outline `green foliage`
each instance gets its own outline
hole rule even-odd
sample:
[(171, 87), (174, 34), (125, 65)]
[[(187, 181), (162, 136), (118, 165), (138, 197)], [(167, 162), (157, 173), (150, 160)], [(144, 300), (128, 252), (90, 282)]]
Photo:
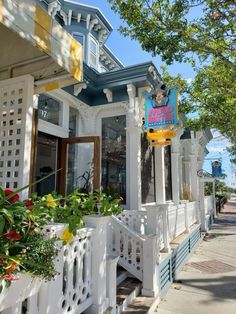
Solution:
[(55, 274), (54, 265), (53, 261), (56, 255), (55, 244), (55, 239), (48, 239), (42, 234), (41, 227), (49, 221), (44, 217), (33, 213), (29, 203), (21, 202), (18, 195), (8, 190), (11, 193), (5, 195), (6, 192), (0, 188), (0, 279), (4, 279), (9, 282), (14, 279), (14, 274), (20, 271), (23, 271), (46, 280), (51, 279)]
[[(170, 87), (176, 83), (180, 86), (181, 100), (180, 112), (193, 115), (187, 121), (187, 126), (195, 130), (210, 128), (216, 128), (224, 135), (229, 138), (232, 144), (236, 145), (236, 83), (235, 79), (236, 73), (236, 11), (235, 0), (112, 0), (108, 0), (111, 4), (112, 9), (117, 12), (125, 23), (119, 28), (123, 34), (139, 41), (143, 49), (155, 55), (160, 55), (165, 64), (171, 64), (175, 61), (182, 62), (189, 62), (193, 65), (196, 72), (196, 77), (190, 85), (179, 76), (173, 77), (169, 75), (166, 69), (162, 69), (163, 80)], [(236, 162), (236, 153), (234, 149), (232, 161)]]
[(47, 221), (52, 220), (59, 223), (67, 223), (69, 226), (69, 231), (75, 235), (77, 229), (83, 227), (83, 216), (97, 214), (105, 216), (118, 214), (124, 209), (119, 205), (120, 199), (111, 196), (106, 194), (99, 191), (96, 191), (90, 194), (83, 193), (78, 191), (76, 191), (66, 196), (63, 196), (55, 194), (53, 196), (53, 206), (48, 206), (47, 195), (42, 197), (36, 197), (31, 200), (35, 203), (31, 211), (41, 219), (46, 219)]
[(54, 267), (54, 259), (57, 254), (57, 250), (55, 244), (55, 239), (50, 239), (41, 234), (34, 234), (29, 235), (25, 253), (22, 258), (21, 263), (22, 268), (32, 276), (36, 276), (45, 280), (52, 280), (57, 273)]
[[(215, 182), (215, 189), (216, 195), (219, 199), (222, 196), (226, 197), (226, 199), (228, 199), (230, 195), (230, 193), (234, 192), (234, 188), (233, 190), (232, 188), (227, 186), (223, 181), (217, 180)], [(205, 183), (204, 189), (205, 191), (205, 195), (211, 195), (213, 191), (212, 190), (212, 183), (208, 182), (209, 183)]]
[(0, 188), (0, 278), (8, 282), (15, 279), (14, 276), (17, 272), (22, 271), (45, 280), (51, 280), (56, 274), (54, 266), (54, 261), (57, 254), (57, 250), (55, 244), (56, 238), (48, 239), (42, 232), (42, 228), (51, 221), (68, 224), (68, 228), (65, 229), (61, 238), (65, 244), (70, 242), (75, 234), (77, 229), (83, 227), (83, 216), (92, 214), (107, 215), (117, 214), (121, 212), (123, 208), (119, 205), (120, 199), (115, 198), (99, 191), (89, 194), (78, 192), (76, 191), (64, 197), (54, 194), (49, 194), (39, 198), (35, 192), (30, 199), (21, 202), (17, 193), (7, 189)]
[[(132, 0), (108, 0), (111, 4), (112, 9), (116, 11), (125, 22), (126, 24), (120, 28), (121, 32), (125, 35), (137, 40), (141, 43), (143, 49), (150, 52), (154, 55), (160, 55), (167, 64), (171, 64), (173, 61), (194, 63), (196, 55), (200, 61), (210, 60), (208, 58), (217, 58), (235, 70), (235, 31), (236, 25), (235, 4), (235, 0)], [(199, 17), (196, 17), (196, 10)]]
[(236, 144), (234, 145), (230, 146), (232, 147), (227, 148), (227, 150), (230, 154), (231, 156), (231, 160), (230, 158), (231, 163), (236, 164)]

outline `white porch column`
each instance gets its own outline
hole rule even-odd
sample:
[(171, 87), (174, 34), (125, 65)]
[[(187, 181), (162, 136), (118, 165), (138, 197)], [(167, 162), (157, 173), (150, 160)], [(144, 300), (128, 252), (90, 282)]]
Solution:
[(195, 154), (191, 154), (190, 157), (190, 188), (192, 195), (194, 201), (198, 200), (198, 178), (197, 173), (198, 167), (197, 156)]
[(157, 147), (159, 148), (155, 148), (155, 170), (156, 186), (155, 184), (156, 190), (156, 203), (159, 204), (165, 204), (166, 200), (165, 185), (165, 173), (164, 154), (164, 147)]
[(216, 194), (215, 196), (216, 192), (215, 185), (215, 179), (213, 182), (212, 195), (213, 193), (213, 205), (214, 213), (214, 217), (216, 217)]
[(180, 184), (179, 188), (180, 198), (182, 197), (183, 191), (183, 156), (181, 155), (179, 155), (179, 180)]
[(200, 179), (199, 186), (199, 207), (201, 219), (201, 231), (207, 231), (206, 228), (206, 217), (205, 213), (204, 196), (204, 181)]
[(179, 204), (180, 196), (180, 192), (179, 194), (180, 189), (180, 185), (179, 170), (179, 153), (177, 152), (172, 152), (171, 155), (171, 166), (172, 184), (172, 198), (173, 202), (177, 205)]
[(126, 164), (127, 168), (126, 172), (127, 174), (127, 209), (138, 210), (141, 208), (141, 142), (140, 138), (141, 132), (141, 125), (139, 117), (139, 102), (136, 96), (136, 87), (131, 84), (127, 85), (127, 90), (129, 97), (129, 104), (127, 116), (126, 140), (127, 148), (127, 160)]
[(171, 152), (171, 167), (172, 187), (172, 199), (174, 203), (178, 205), (179, 204), (180, 196), (180, 168), (179, 170), (180, 164), (179, 160), (180, 158), (180, 137), (183, 133), (183, 130), (181, 129), (177, 131), (177, 133), (176, 137), (172, 139)]

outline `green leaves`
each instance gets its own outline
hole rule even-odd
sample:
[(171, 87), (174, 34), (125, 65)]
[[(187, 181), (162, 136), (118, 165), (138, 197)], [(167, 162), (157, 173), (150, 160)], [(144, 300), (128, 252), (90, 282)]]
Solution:
[(169, 87), (176, 83), (180, 86), (181, 102), (180, 111), (185, 114), (198, 113), (198, 117), (188, 119), (188, 125), (196, 129), (205, 128), (216, 128), (224, 135), (230, 139), (232, 143), (236, 144), (236, 84), (235, 80), (236, 74), (236, 11), (235, 0), (145, 0), (110, 0), (112, 9), (119, 14), (124, 23), (120, 29), (123, 34), (139, 41), (143, 49), (155, 55), (160, 55), (165, 64), (171, 64), (175, 61), (182, 62), (188, 62), (195, 67), (196, 76), (192, 83), (188, 84), (179, 76), (174, 78), (169, 75), (166, 69), (162, 69), (163, 73), (163, 79)]

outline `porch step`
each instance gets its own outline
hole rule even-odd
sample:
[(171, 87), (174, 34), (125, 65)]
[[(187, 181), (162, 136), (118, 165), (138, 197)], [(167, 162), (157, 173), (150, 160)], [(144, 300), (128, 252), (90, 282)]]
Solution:
[(151, 314), (155, 313), (155, 311), (160, 300), (159, 301), (159, 297), (156, 298), (152, 297), (146, 297), (139, 295), (134, 300), (122, 313), (123, 314)]
[(132, 303), (136, 297), (140, 294), (141, 288), (141, 282), (137, 279), (128, 277), (121, 283), (117, 286), (117, 290), (116, 307), (116, 314), (120, 314), (124, 312), (128, 306), (128, 305)]

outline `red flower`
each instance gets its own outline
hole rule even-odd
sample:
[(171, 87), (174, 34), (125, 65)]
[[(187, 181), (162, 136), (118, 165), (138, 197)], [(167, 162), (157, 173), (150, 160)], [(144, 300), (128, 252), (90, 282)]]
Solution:
[(11, 281), (18, 280), (18, 278), (11, 277), (13, 276), (10, 274), (6, 274), (2, 276), (0, 276), (0, 279), (3, 279)]
[(6, 238), (13, 240), (19, 240), (21, 237), (21, 235), (17, 232), (13, 230), (11, 231), (10, 231), (4, 234)]
[[(18, 194), (14, 194), (13, 196), (8, 199), (8, 201), (12, 203), (14, 202), (18, 202), (19, 200), (20, 199)], [(5, 189), (4, 192), (5, 196), (7, 196), (14, 193), (15, 192), (10, 189)]]
[(27, 207), (28, 207), (29, 210), (32, 211), (32, 208), (34, 204), (31, 200), (26, 200), (22, 203)]

